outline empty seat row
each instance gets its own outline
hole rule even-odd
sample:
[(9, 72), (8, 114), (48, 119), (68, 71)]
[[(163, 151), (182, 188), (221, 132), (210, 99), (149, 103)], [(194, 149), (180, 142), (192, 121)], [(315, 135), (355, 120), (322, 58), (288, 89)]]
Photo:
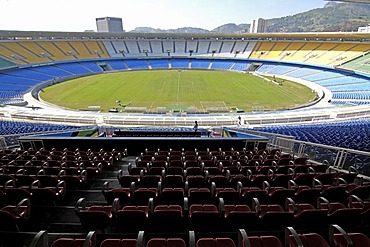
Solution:
[(19, 201), (25, 198), (30, 198), (33, 203), (39, 205), (55, 205), (57, 200), (63, 199), (65, 195), (67, 190), (65, 181), (56, 181), (52, 184), (47, 184), (41, 185), (40, 180), (33, 181), (30, 185), (17, 187), (13, 180), (10, 180), (0, 187), (0, 195), (3, 199), (4, 204), (14, 203)]
[(31, 208), (31, 204), (30, 199), (26, 198), (22, 200), (15, 204), (5, 206), (1, 208), (0, 209), (0, 231), (12, 231), (17, 232), (22, 230), (27, 223), (30, 217)]
[[(99, 244), (97, 240), (97, 233), (93, 231), (89, 232), (85, 237), (61, 237), (52, 242), (51, 247), (284, 247), (323, 247), (362, 246), (370, 246), (370, 239), (364, 234), (359, 232), (347, 233), (343, 228), (336, 224), (334, 224), (329, 227), (328, 241), (321, 235), (317, 233), (297, 233), (293, 227), (289, 227), (285, 228), (285, 235), (283, 241), (272, 235), (248, 235), (244, 229), (239, 229), (236, 237), (221, 236), (213, 235), (205, 237), (198, 233), (191, 231), (186, 235), (167, 237), (148, 237), (144, 231), (140, 231), (136, 236), (121, 238), (105, 238)], [(47, 231), (40, 231), (31, 242), (30, 247), (49, 247), (48, 235)]]
[(112, 206), (94, 205), (87, 207), (85, 199), (81, 198), (77, 203), (75, 209), (76, 214), (80, 219), (83, 229), (94, 230), (98, 229), (103, 230), (109, 226), (114, 225), (118, 232), (128, 232), (142, 230), (147, 230), (157, 232), (165, 232), (169, 231), (182, 232), (187, 230), (208, 231), (231, 231), (243, 228), (258, 230), (272, 229), (277, 230), (283, 227), (290, 226), (312, 228), (319, 225), (323, 226), (335, 223), (339, 223), (343, 225), (358, 226), (368, 226), (370, 222), (370, 204), (363, 201), (355, 196), (351, 196), (349, 203), (345, 205), (339, 202), (330, 202), (326, 199), (322, 197), (319, 198), (316, 205), (305, 203), (296, 203), (290, 197), (286, 199), (285, 207), (281, 205), (272, 203), (261, 203), (257, 198), (253, 198), (251, 206), (244, 204), (225, 204), (224, 198), (220, 198), (218, 205), (204, 203), (188, 204), (187, 198), (183, 198), (183, 204), (155, 204), (154, 199), (150, 198), (147, 205), (122, 205), (118, 198), (114, 200)]

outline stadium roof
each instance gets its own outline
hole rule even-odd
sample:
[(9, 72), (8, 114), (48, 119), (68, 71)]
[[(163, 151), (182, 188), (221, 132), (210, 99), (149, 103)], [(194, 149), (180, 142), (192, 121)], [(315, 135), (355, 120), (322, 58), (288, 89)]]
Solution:
[(328, 1), (342, 2), (346, 2), (361, 3), (365, 3), (370, 4), (370, 1), (368, 0), (325, 0)]
[(368, 42), (370, 37), (368, 33), (346, 32), (330, 32), (292, 33), (251, 33), (229, 34), (208, 33), (206, 34), (189, 34), (185, 33), (181, 34), (177, 33), (123, 33), (119, 34), (115, 33), (81, 32), (52, 32), (30, 31), (12, 31), (0, 30), (0, 40), (47, 40), (70, 39), (125, 39), (129, 38), (138, 39), (154, 39), (158, 38), (163, 39), (167, 38), (172, 39), (237, 39), (260, 40), (273, 40), (277, 39), (288, 40), (332, 40), (355, 41), (364, 40)]

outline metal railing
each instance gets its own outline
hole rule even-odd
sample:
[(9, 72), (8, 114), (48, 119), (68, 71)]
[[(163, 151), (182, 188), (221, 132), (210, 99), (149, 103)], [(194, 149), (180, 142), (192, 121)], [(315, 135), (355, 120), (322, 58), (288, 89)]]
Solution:
[(356, 150), (314, 143), (296, 140), (294, 136), (286, 136), (272, 133), (262, 132), (246, 129), (235, 129), (235, 130), (255, 135), (263, 136), (269, 138), (269, 144), (270, 148), (280, 148), (284, 153), (289, 153), (295, 156), (302, 157), (306, 156), (311, 160), (320, 163), (328, 162), (333, 169), (340, 170), (348, 170), (351, 166), (355, 168), (362, 174), (366, 176), (370, 176), (370, 152)]

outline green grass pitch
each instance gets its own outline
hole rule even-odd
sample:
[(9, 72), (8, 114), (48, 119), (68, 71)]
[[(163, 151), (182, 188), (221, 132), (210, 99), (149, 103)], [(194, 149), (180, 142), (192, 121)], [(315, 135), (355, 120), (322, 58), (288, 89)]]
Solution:
[(107, 73), (84, 77), (57, 84), (46, 88), (40, 93), (40, 97), (44, 100), (57, 105), (74, 109), (85, 109), (91, 106), (99, 106), (105, 111), (115, 107), (124, 109), (115, 102), (120, 99), (122, 105), (126, 104), (132, 107), (146, 107), (150, 111), (156, 111), (157, 107), (169, 107), (183, 109), (189, 107), (196, 107), (198, 111), (203, 111), (210, 107), (226, 107), (230, 110), (236, 108), (251, 111), (254, 106), (262, 106), (267, 110), (277, 110), (300, 105), (315, 99), (315, 95), (309, 88), (293, 82), (286, 81), (280, 86), (262, 79), (253, 75), (226, 71), (174, 70), (154, 70), (152, 71), (136, 71)]

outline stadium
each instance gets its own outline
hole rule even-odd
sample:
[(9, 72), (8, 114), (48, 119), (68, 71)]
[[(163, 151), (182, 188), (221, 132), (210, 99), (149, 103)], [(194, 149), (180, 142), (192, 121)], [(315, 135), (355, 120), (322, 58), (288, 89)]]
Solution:
[(205, 34), (183, 33), (124, 33), (74, 32), (0, 31), (0, 145), (2, 154), (0, 164), (0, 246), (29, 246), (33, 247), (82, 246), (100, 247), (121, 246), (239, 246), (370, 246), (370, 130), (370, 45), (368, 33), (345, 32)]

